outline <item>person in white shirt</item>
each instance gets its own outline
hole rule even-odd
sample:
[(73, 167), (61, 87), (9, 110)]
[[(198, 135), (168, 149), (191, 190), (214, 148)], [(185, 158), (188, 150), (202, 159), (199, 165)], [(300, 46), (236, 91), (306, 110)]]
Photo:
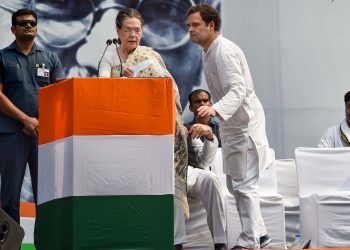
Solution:
[(268, 166), (274, 159), (270, 151), (265, 129), (265, 118), (262, 106), (255, 93), (252, 80), (247, 62), (242, 51), (236, 44), (225, 38), (219, 33), (221, 22), (218, 12), (212, 7), (206, 4), (199, 4), (190, 8), (187, 12), (187, 24), (190, 37), (193, 42), (203, 47), (202, 55), (205, 78), (214, 103), (212, 106), (203, 106), (198, 109), (198, 115), (202, 117), (216, 116), (219, 120), (222, 147), (224, 172), (227, 176), (227, 188), (234, 195), (242, 226), (242, 231), (238, 238), (234, 249), (253, 248), (261, 248), (270, 243), (271, 239), (268, 235), (261, 214), (258, 193), (259, 170)]
[(328, 128), (323, 135), (319, 143), (318, 142), (318, 147), (323, 148), (329, 148), (346, 147), (350, 147), (350, 91), (349, 91), (345, 94), (344, 98), (345, 106), (345, 118), (341, 121), (339, 125), (335, 125)]
[[(197, 116), (197, 108), (204, 105), (211, 105), (210, 93), (205, 90), (198, 89), (191, 92), (188, 97), (189, 103), (189, 109), (193, 112), (194, 116), (193, 121), (185, 125), (189, 132), (187, 140), (188, 150), (187, 192), (189, 198), (201, 198), (202, 202), (207, 214), (207, 223), (213, 239), (215, 250), (226, 250), (227, 239), (226, 238), (226, 217), (221, 184), (216, 174), (209, 170), (215, 157), (220, 140), (218, 132), (218, 124), (209, 118), (202, 118)], [(175, 216), (174, 238), (175, 250), (183, 250), (182, 244), (187, 241), (186, 232), (185, 215), (180, 211), (176, 211)]]

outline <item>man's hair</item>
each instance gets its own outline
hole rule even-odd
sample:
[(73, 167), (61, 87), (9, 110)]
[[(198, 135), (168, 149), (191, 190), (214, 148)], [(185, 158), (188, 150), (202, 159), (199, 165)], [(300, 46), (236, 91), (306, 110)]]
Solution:
[(220, 31), (221, 25), (221, 20), (220, 16), (218, 12), (215, 8), (210, 5), (206, 4), (199, 4), (189, 8), (187, 12), (187, 17), (192, 14), (199, 12), (200, 15), (206, 24), (209, 25), (210, 22), (213, 21), (215, 31)]
[(350, 91), (349, 91), (344, 95), (344, 99), (345, 105), (349, 100), (350, 102)]
[(25, 8), (23, 8), (18, 10), (12, 14), (12, 26), (15, 26), (17, 22), (17, 17), (27, 15), (32, 15), (34, 16), (36, 21), (37, 21), (37, 13), (33, 10)]
[(197, 89), (193, 91), (188, 95), (188, 100), (191, 105), (192, 103), (192, 99), (193, 95), (203, 92), (205, 92), (208, 96), (210, 102), (211, 100), (211, 95), (207, 90), (201, 89)]
[(122, 28), (124, 21), (129, 18), (136, 18), (140, 20), (143, 27), (144, 21), (141, 15), (138, 10), (131, 8), (127, 8), (122, 10), (118, 13), (118, 14), (116, 18), (116, 27), (120, 29), (121, 28)]

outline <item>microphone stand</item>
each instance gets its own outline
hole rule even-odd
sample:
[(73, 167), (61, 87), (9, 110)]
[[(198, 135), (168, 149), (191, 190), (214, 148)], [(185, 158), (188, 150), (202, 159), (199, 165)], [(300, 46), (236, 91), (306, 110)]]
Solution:
[(122, 62), (118, 48), (118, 45), (116, 44), (119, 44), (119, 39), (114, 38), (113, 40), (113, 44), (115, 44), (117, 52), (120, 62), (120, 68), (121, 66), (120, 73), (120, 77), (123, 77), (123, 71)]
[(99, 77), (99, 71), (101, 62), (108, 47), (108, 46), (112, 44), (112, 40), (110, 39), (109, 38), (106, 42), (106, 46), (103, 52), (100, 60), (99, 60), (97, 72), (97, 76)]

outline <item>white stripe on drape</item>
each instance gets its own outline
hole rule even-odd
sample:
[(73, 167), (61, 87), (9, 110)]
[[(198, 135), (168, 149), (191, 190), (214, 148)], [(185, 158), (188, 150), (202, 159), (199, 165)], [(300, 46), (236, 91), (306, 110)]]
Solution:
[(72, 196), (117, 195), (153, 195), (174, 194), (173, 139), (173, 135), (113, 135), (111, 136), (74, 136), (63, 139), (47, 144), (39, 145), (38, 204), (46, 202), (54, 199)]

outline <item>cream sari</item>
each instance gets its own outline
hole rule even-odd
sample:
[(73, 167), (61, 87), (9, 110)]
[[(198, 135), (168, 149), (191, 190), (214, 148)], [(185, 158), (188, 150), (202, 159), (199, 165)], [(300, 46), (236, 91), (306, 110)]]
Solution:
[[(176, 115), (176, 128), (175, 135), (174, 156), (175, 178), (175, 205), (183, 208), (185, 214), (189, 217), (189, 210), (187, 198), (187, 192), (186, 183), (188, 160), (187, 143), (186, 134), (183, 128), (183, 123), (182, 110), (180, 100), (179, 91), (174, 79), (173, 80), (173, 84), (175, 93)], [(139, 71), (136, 77), (172, 77), (166, 68), (165, 64), (160, 55), (151, 48), (144, 46), (138, 46), (128, 57), (126, 61), (122, 63), (123, 67), (122, 71), (127, 68), (133, 69), (138, 64), (146, 60), (151, 60), (153, 63), (144, 69)], [(119, 77), (121, 71), (120, 64), (111, 68), (111, 77)]]

